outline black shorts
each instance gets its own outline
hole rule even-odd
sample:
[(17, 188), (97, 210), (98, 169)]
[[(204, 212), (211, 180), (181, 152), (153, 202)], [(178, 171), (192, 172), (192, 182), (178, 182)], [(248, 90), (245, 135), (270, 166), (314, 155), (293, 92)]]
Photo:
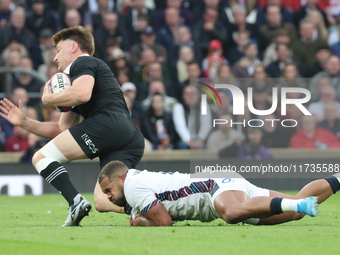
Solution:
[(69, 131), (82, 149), (88, 158), (92, 159), (96, 157), (100, 157), (100, 166), (101, 168), (107, 163), (114, 160), (119, 160), (125, 163), (130, 168), (135, 168), (142, 157), (144, 152), (144, 137), (128, 117), (123, 113), (105, 110), (84, 120), (80, 123), (70, 128)]

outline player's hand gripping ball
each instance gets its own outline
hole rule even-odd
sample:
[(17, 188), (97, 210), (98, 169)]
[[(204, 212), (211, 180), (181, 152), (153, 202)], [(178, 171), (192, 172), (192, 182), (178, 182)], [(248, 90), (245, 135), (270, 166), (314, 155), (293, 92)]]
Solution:
[[(51, 94), (58, 93), (72, 86), (72, 81), (69, 75), (60, 72), (53, 75), (50, 80), (49, 86), (49, 90)], [(67, 106), (57, 106), (56, 109), (61, 112), (66, 112), (70, 111), (75, 107), (73, 106), (69, 107)]]

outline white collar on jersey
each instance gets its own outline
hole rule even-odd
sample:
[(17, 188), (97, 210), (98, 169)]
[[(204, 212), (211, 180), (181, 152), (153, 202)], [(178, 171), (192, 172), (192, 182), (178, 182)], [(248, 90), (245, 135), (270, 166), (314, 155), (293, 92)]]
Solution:
[[(73, 62), (69, 64), (63, 72), (67, 74), (69, 74), (71, 66), (73, 63)], [(89, 56), (89, 54), (82, 54), (82, 55), (78, 57), (86, 56)]]

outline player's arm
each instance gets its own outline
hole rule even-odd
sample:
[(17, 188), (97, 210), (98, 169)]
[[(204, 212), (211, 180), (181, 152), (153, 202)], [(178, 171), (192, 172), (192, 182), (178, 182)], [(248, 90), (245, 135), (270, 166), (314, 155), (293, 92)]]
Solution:
[(48, 86), (50, 82), (49, 81), (45, 84), (44, 91), (42, 97), (42, 101), (44, 105), (48, 107), (63, 106), (75, 106), (83, 104), (87, 102), (91, 99), (93, 89), (95, 81), (93, 76), (85, 74), (79, 77), (73, 81), (72, 86), (58, 93), (50, 94)]
[(51, 122), (42, 122), (31, 119), (26, 117), (25, 112), (21, 100), (19, 102), (19, 107), (15, 106), (11, 101), (6, 98), (0, 102), (0, 116), (8, 120), (12, 124), (16, 126), (20, 126), (30, 132), (42, 137), (52, 139), (68, 128), (77, 123), (79, 120), (80, 115), (72, 112), (62, 113), (59, 123)]
[(140, 223), (149, 224), (147, 225), (142, 225), (145, 226), (172, 226), (172, 219), (165, 208), (162, 203), (159, 203), (153, 207), (144, 214), (144, 219), (145, 217), (146, 221), (141, 217), (141, 219), (142, 219)]

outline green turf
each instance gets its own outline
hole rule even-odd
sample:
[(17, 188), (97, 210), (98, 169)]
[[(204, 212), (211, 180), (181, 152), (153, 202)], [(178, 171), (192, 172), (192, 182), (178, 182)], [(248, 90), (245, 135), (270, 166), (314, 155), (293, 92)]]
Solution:
[[(273, 254), (277, 255), (284, 254), (338, 254), (340, 247), (340, 195), (335, 195), (319, 207), (320, 214), (316, 218), (306, 217), (299, 221), (273, 226), (229, 225), (220, 220), (204, 224), (196, 221), (176, 223), (173, 227), (143, 228), (130, 227), (128, 223), (128, 216), (124, 215), (111, 213), (101, 214), (95, 211), (85, 218), (82, 223), (83, 227), (65, 228), (60, 228), (66, 218), (67, 206), (61, 195), (44, 195), (37, 197), (32, 196), (16, 197), (0, 196), (0, 254), (8, 255), (20, 254), (31, 255), (44, 254), (48, 255), (59, 254), (153, 254), (248, 254)], [(93, 202), (93, 195), (85, 195), (89, 200)]]

